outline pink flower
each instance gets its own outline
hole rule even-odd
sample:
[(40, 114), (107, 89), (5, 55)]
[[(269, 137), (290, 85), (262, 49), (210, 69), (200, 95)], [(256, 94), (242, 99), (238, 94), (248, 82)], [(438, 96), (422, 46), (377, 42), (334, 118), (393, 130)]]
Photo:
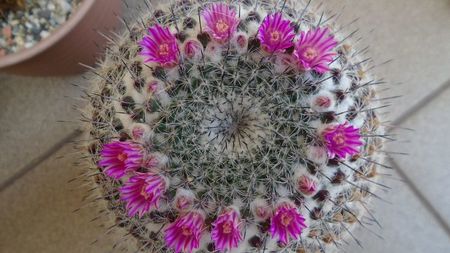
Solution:
[(241, 49), (243, 49), (247, 47), (248, 41), (247, 37), (243, 34), (239, 34), (236, 38), (236, 45)]
[(306, 221), (298, 211), (294, 204), (287, 202), (283, 202), (279, 204), (272, 218), (271, 223), (269, 230), (273, 238), (278, 237), (279, 241), (284, 244), (288, 243), (291, 237), (297, 240), (303, 229), (307, 227), (304, 222)]
[(132, 132), (133, 139), (138, 140), (139, 140), (144, 136), (145, 130), (144, 128), (139, 126), (135, 126), (132, 130), (131, 132)]
[(318, 28), (317, 30), (311, 30), (306, 32), (302, 31), (294, 52), (294, 55), (297, 59), (300, 68), (307, 71), (314, 70), (320, 73), (326, 73), (329, 69), (329, 65), (333, 60), (333, 56), (336, 54), (332, 51), (337, 44), (337, 42), (334, 38), (330, 33), (328, 28)]
[(327, 148), (329, 158), (332, 159), (336, 156), (345, 159), (348, 154), (353, 155), (359, 153), (358, 148), (363, 145), (359, 131), (359, 129), (352, 126), (347, 123), (336, 125), (327, 127), (326, 129), (322, 131), (322, 136), (324, 141)]
[(188, 40), (184, 45), (184, 55), (189, 59), (195, 59), (200, 57), (202, 52), (203, 48), (200, 42), (196, 40)]
[(155, 93), (158, 91), (158, 87), (160, 86), (159, 82), (155, 80), (154, 80), (148, 83), (148, 92)]
[(251, 203), (251, 209), (253, 214), (256, 219), (260, 221), (264, 221), (268, 219), (272, 214), (272, 210), (267, 203), (268, 202), (262, 199), (258, 198)]
[(173, 204), (175, 209), (181, 212), (189, 211), (193, 207), (194, 203), (195, 197), (192, 191), (180, 188), (177, 191)]
[(140, 218), (153, 207), (158, 207), (159, 201), (166, 190), (168, 185), (166, 179), (162, 176), (152, 173), (136, 173), (136, 175), (130, 177), (128, 181), (119, 189), (122, 200), (126, 202), (126, 207), (128, 211), (128, 216), (133, 217), (137, 212)]
[(140, 43), (142, 50), (140, 54), (146, 57), (145, 62), (155, 62), (159, 63), (162, 67), (173, 67), (178, 64), (179, 60), (179, 50), (176, 38), (169, 30), (168, 28), (163, 28), (157, 24), (149, 28), (149, 35), (145, 36)]
[(115, 179), (119, 179), (123, 177), (127, 173), (125, 172), (134, 171), (141, 167), (143, 159), (143, 149), (140, 145), (127, 141), (122, 142), (118, 141), (114, 141), (104, 145), (100, 155), (102, 156), (98, 164), (100, 167), (104, 167), (104, 173), (110, 177)]
[(164, 166), (167, 162), (168, 161), (168, 157), (167, 156), (163, 154), (158, 152), (153, 152), (155, 153), (149, 153), (146, 157), (144, 162), (142, 163), (144, 164), (146, 168), (160, 168)]
[(175, 250), (175, 253), (184, 252), (192, 252), (199, 247), (200, 241), (204, 228), (204, 215), (197, 211), (192, 211), (180, 217), (179, 217), (165, 229), (165, 241), (167, 246)]
[(276, 73), (284, 73), (287, 71), (291, 70), (296, 69), (296, 60), (292, 55), (286, 54), (278, 54), (277, 56), (276, 54), (274, 61), (274, 65)]
[(288, 48), (293, 45), (292, 39), (293, 40), (295, 36), (294, 30), (292, 26), (290, 21), (282, 18), (282, 14), (278, 12), (274, 14), (268, 15), (263, 21), (259, 29), (257, 37), (260, 41), (262, 48), (266, 51), (270, 53), (274, 53), (283, 52)]
[(306, 152), (307, 158), (313, 162), (318, 164), (321, 165), (327, 162), (328, 158), (327, 154), (327, 150), (325, 147), (319, 146), (308, 146), (306, 150)]
[(150, 131), (150, 127), (146, 124), (138, 123), (134, 123), (131, 127), (131, 134), (132, 138), (136, 141), (143, 142), (145, 137), (147, 136)]
[(309, 177), (305, 175), (303, 175), (298, 178), (298, 190), (303, 193), (307, 195), (310, 195), (317, 191), (317, 186), (315, 181)]
[(239, 243), (242, 239), (241, 230), (241, 226), (242, 222), (239, 216), (239, 212), (233, 208), (229, 208), (225, 212), (218, 216), (212, 225), (211, 237), (215, 244), (216, 249), (220, 251), (228, 250), (237, 247)]
[(206, 23), (205, 31), (215, 40), (220, 43), (223, 43), (229, 41), (236, 31), (240, 20), (236, 16), (236, 12), (227, 5), (222, 3), (213, 3), (209, 7), (202, 11), (202, 16)]

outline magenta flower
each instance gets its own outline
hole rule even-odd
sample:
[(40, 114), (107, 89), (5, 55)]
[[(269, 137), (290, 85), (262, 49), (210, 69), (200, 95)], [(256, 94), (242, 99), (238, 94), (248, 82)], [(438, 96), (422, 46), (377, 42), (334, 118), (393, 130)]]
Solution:
[(306, 222), (304, 218), (298, 211), (294, 204), (288, 202), (284, 202), (279, 204), (272, 218), (271, 223), (269, 230), (273, 238), (278, 237), (279, 241), (284, 244), (288, 243), (291, 237), (297, 240), (303, 229), (307, 227), (304, 222)]
[(296, 45), (294, 55), (297, 59), (300, 68), (307, 71), (314, 70), (320, 73), (326, 73), (329, 69), (329, 65), (333, 60), (333, 56), (336, 54), (332, 51), (337, 44), (337, 42), (334, 38), (330, 33), (328, 28), (318, 28), (318, 29), (305, 32), (303, 30), (301, 33), (300, 38)]
[(305, 175), (303, 175), (298, 178), (298, 190), (304, 194), (309, 195), (313, 194), (317, 189), (317, 185), (315, 181), (309, 177)]
[(216, 249), (220, 251), (228, 250), (232, 248), (236, 248), (242, 239), (241, 230), (241, 220), (238, 211), (232, 208), (230, 208), (216, 218), (212, 225), (211, 237), (215, 244)]
[(192, 191), (180, 188), (177, 191), (173, 204), (175, 209), (180, 212), (185, 212), (191, 210), (194, 204), (195, 198), (194, 194)]
[(162, 176), (152, 173), (136, 173), (136, 175), (130, 177), (128, 181), (119, 189), (121, 197), (121, 200), (125, 201), (129, 216), (133, 217), (137, 212), (140, 218), (153, 207), (158, 207), (159, 201), (166, 190), (168, 185), (166, 179)]
[(173, 67), (178, 64), (179, 60), (179, 50), (176, 38), (169, 30), (168, 28), (163, 28), (157, 24), (149, 28), (149, 35), (146, 36), (141, 40), (140, 45), (142, 48), (141, 55), (146, 57), (145, 62), (155, 62), (159, 64), (164, 67)]
[(110, 177), (115, 179), (119, 179), (123, 177), (127, 173), (125, 172), (134, 171), (141, 167), (143, 160), (143, 149), (140, 145), (127, 141), (122, 142), (118, 141), (114, 141), (104, 145), (102, 150), (100, 154), (101, 158), (98, 164), (99, 166), (104, 168), (104, 173)]
[(215, 40), (220, 43), (223, 43), (229, 41), (236, 31), (240, 20), (236, 16), (236, 12), (227, 5), (222, 3), (213, 3), (209, 7), (202, 11), (202, 16), (206, 23), (205, 31)]
[(175, 253), (184, 252), (192, 252), (199, 247), (200, 241), (204, 228), (204, 215), (197, 211), (192, 211), (180, 217), (179, 217), (165, 229), (165, 241), (167, 246), (175, 250)]
[(188, 59), (192, 59), (199, 58), (203, 49), (203, 48), (200, 42), (196, 40), (190, 40), (186, 42), (184, 46), (184, 54)]
[(266, 17), (261, 24), (257, 36), (260, 41), (262, 48), (269, 53), (273, 53), (284, 52), (285, 50), (293, 45), (293, 40), (295, 36), (294, 30), (289, 20), (283, 19), (281, 13), (276, 13), (266, 16)]
[(352, 126), (347, 123), (342, 124), (328, 127), (322, 132), (322, 136), (324, 141), (327, 148), (329, 158), (332, 159), (336, 156), (339, 158), (346, 158), (347, 154), (352, 155), (359, 153), (358, 148), (363, 145), (359, 131), (359, 129)]
[(271, 208), (267, 203), (268, 202), (262, 199), (258, 198), (251, 203), (251, 208), (252, 212), (256, 219), (260, 221), (264, 221), (271, 217), (272, 213), (272, 209)]
[(146, 157), (144, 162), (142, 163), (146, 166), (145, 167), (150, 169), (153, 168), (160, 168), (164, 166), (167, 162), (168, 161), (168, 157), (167, 156), (163, 154), (158, 152), (153, 152), (155, 153), (149, 153)]

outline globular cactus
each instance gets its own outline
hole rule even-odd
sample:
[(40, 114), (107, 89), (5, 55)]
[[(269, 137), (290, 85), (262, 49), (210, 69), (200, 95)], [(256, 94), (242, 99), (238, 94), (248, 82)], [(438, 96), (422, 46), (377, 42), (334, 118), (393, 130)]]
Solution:
[(351, 232), (355, 224), (366, 226), (375, 221), (367, 206), (368, 197), (376, 197), (377, 177), (383, 154), (381, 149), (384, 132), (376, 112), (381, 107), (374, 88), (379, 82), (368, 74), (366, 62), (350, 43), (349, 36), (340, 33), (330, 19), (312, 12), (306, 3), (298, 1), (233, 1), (221, 2), (184, 0), (167, 3), (156, 8), (150, 6), (135, 25), (128, 25), (128, 32), (112, 41), (105, 59), (94, 73), (93, 90), (87, 94), (90, 104), (83, 117), (87, 123), (92, 141), (88, 143), (90, 169), (86, 174), (95, 179), (97, 199), (107, 199), (107, 210), (117, 218), (115, 227), (128, 231), (128, 236), (135, 238), (139, 249), (143, 252), (330, 252), (341, 248), (351, 237), (358, 242)]

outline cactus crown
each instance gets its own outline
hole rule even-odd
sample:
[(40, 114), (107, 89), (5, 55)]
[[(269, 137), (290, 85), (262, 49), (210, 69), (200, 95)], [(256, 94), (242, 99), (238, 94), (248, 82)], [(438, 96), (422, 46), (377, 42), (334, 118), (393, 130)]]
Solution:
[(126, 227), (137, 240), (140, 248), (152, 252), (233, 251), (239, 252), (324, 252), (340, 247), (353, 224), (364, 224), (362, 220), (366, 206), (362, 198), (373, 195), (380, 155), (382, 128), (375, 112), (378, 106), (372, 80), (358, 54), (326, 20), (309, 11), (306, 4), (287, 1), (230, 1), (226, 4), (185, 0), (171, 3), (154, 10), (122, 36), (113, 43), (98, 71), (94, 91), (88, 94), (90, 105), (87, 116), (90, 134), (96, 140), (89, 145), (97, 184), (108, 201), (108, 207), (118, 217), (117, 226)]

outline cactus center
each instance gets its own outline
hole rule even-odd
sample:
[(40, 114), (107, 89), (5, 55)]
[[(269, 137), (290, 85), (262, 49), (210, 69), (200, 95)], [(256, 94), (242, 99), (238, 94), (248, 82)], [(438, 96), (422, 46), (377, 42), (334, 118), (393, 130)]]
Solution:
[(204, 144), (221, 154), (224, 154), (232, 157), (237, 154), (242, 155), (248, 155), (256, 147), (261, 146), (261, 141), (262, 137), (267, 135), (267, 131), (263, 128), (266, 124), (268, 116), (263, 112), (260, 104), (254, 99), (241, 96), (237, 98), (221, 99), (211, 106), (209, 112), (204, 118), (203, 135)]

